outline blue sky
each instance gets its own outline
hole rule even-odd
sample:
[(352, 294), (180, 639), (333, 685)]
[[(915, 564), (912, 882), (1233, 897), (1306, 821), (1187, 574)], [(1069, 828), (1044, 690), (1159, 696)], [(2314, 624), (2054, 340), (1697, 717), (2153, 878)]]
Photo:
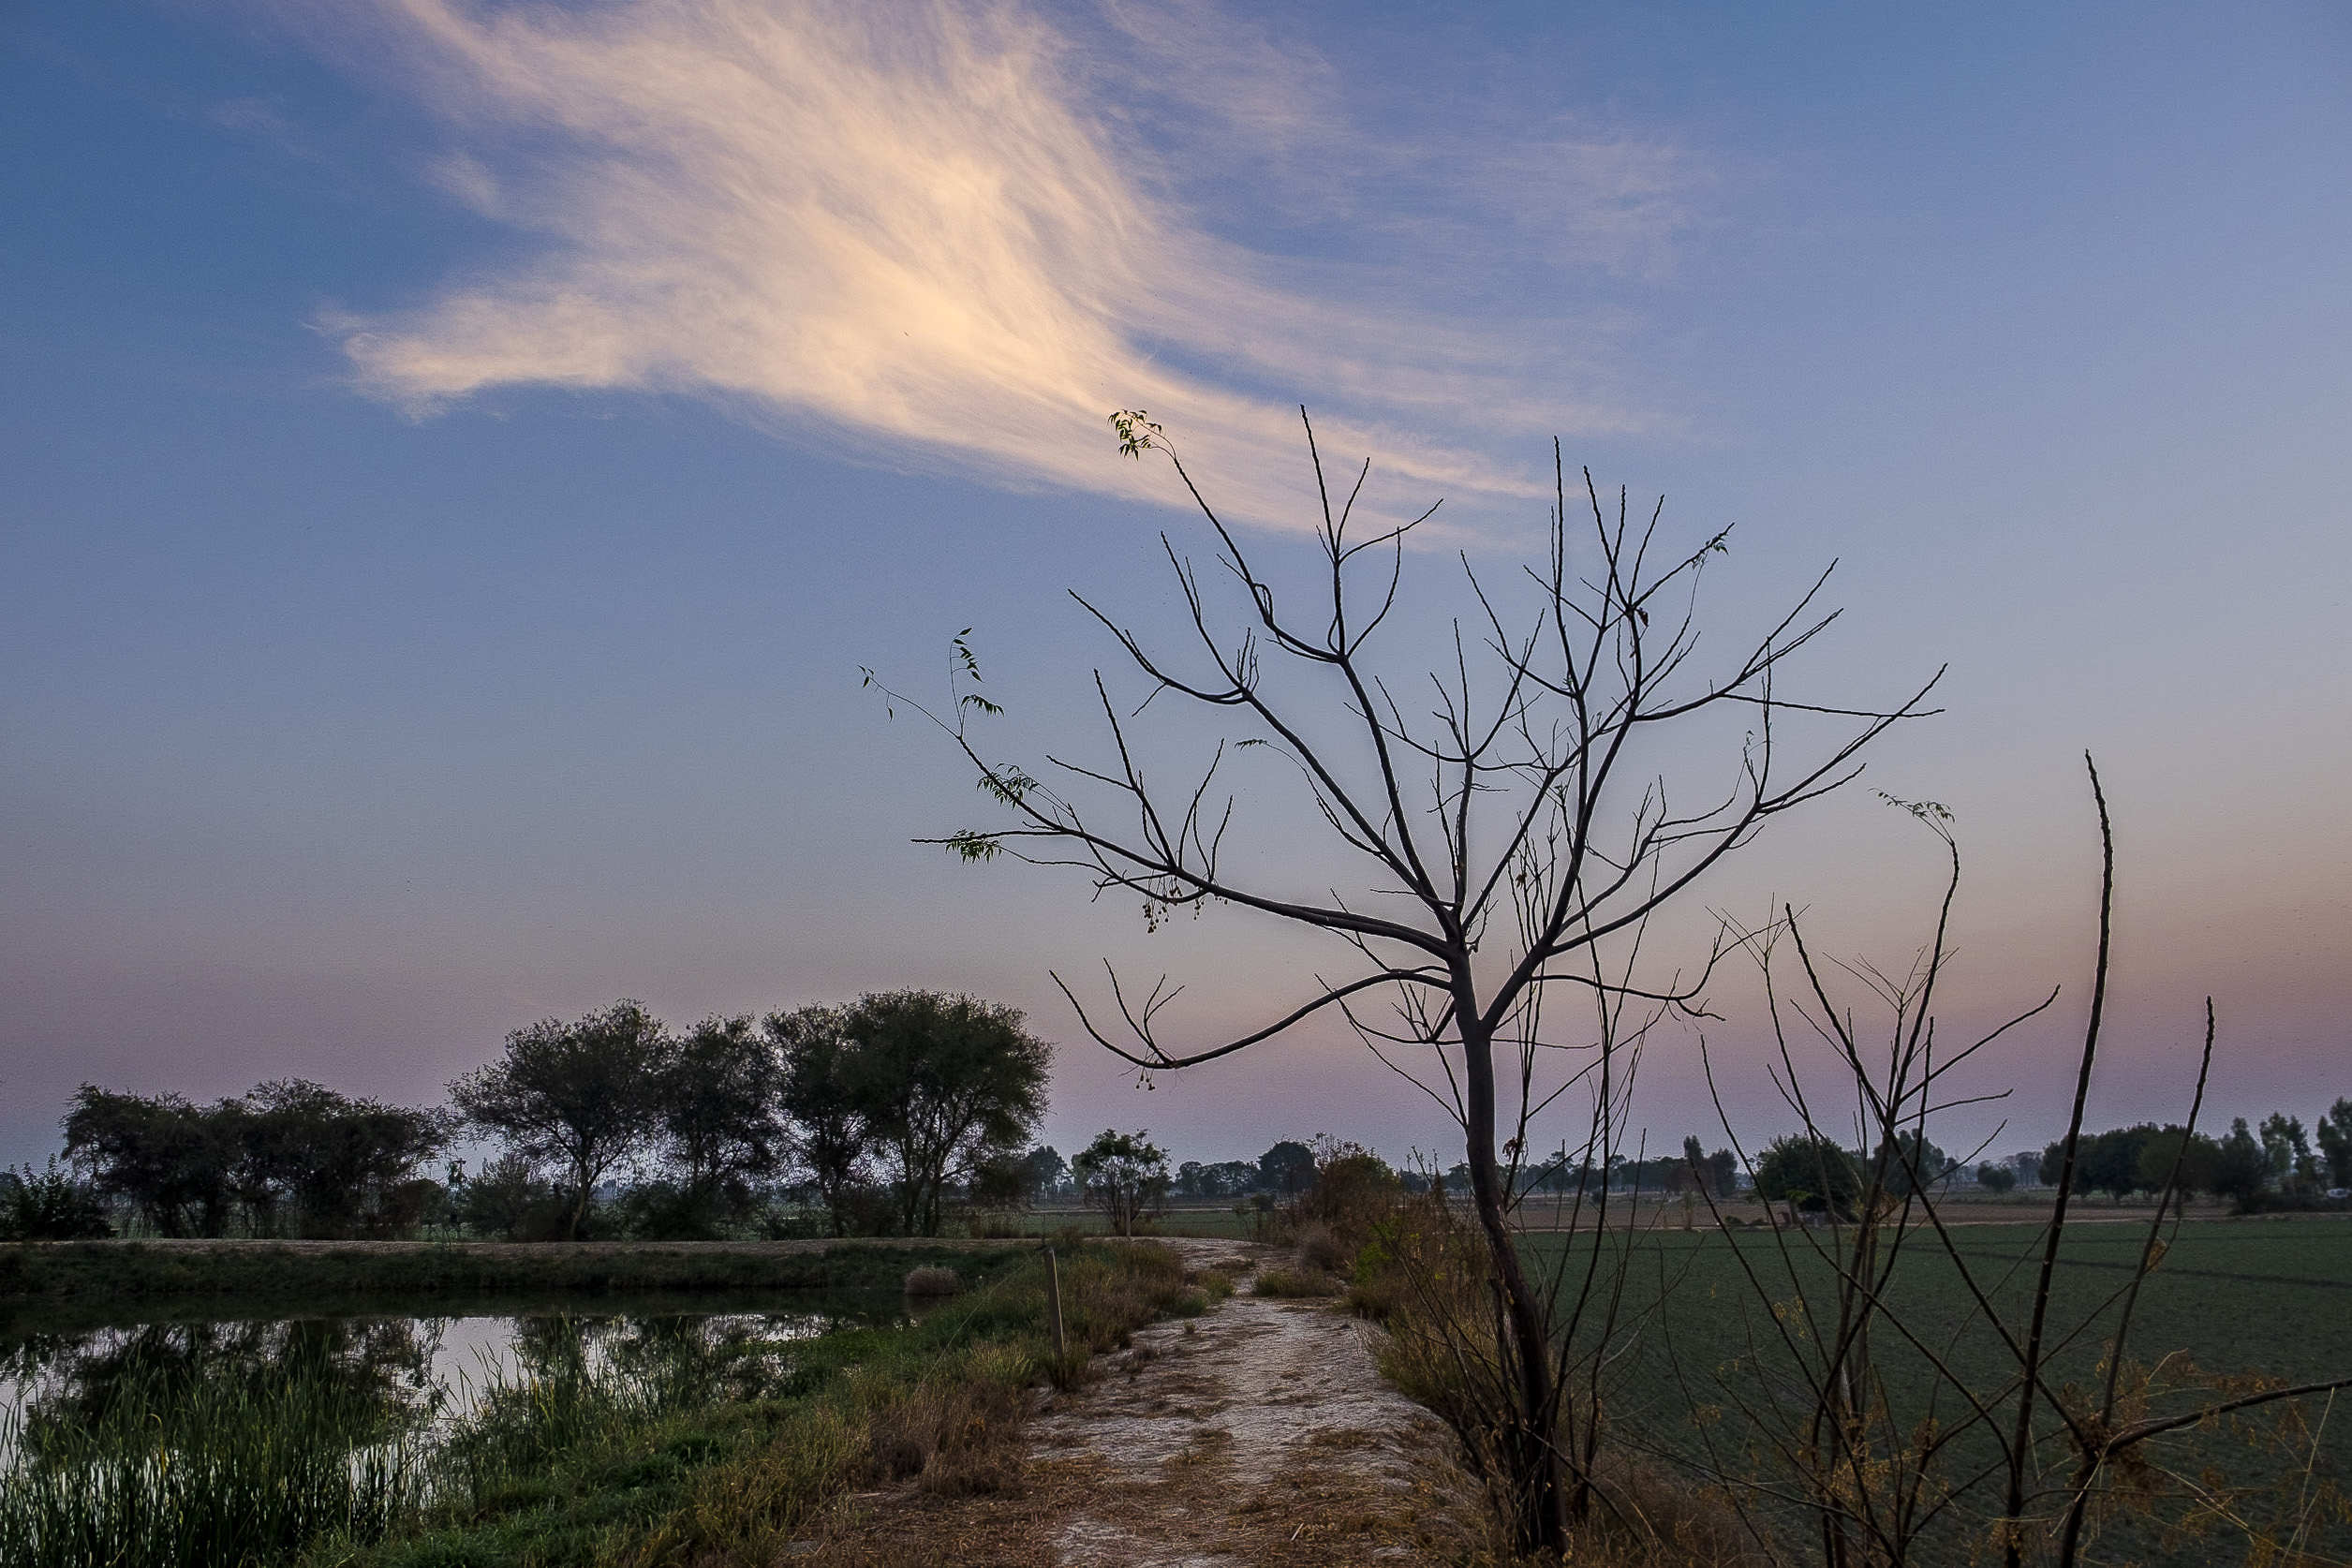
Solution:
[[(1548, 438), (1698, 535), (1738, 521), (1722, 613), (1753, 617), (1835, 556), (1843, 621), (1813, 678), (1856, 696), (1950, 663), (1944, 714), (1888, 743), (1865, 785), (1759, 847), (1705, 902), (1745, 911), (1794, 897), (1848, 949), (1902, 961), (1933, 862), (1866, 787), (1952, 805), (1970, 860), (1954, 1009), (1969, 1018), (2084, 975), (2093, 849), (2078, 757), (2100, 754), (2124, 852), (2115, 1052), (2094, 1116), (2176, 1115), (2201, 997), (2219, 999), (2221, 1113), (2313, 1112), (2351, 1088), (2352, 833), (2339, 806), (2352, 729), (2345, 459), (2352, 413), (2352, 22), (2340, 7), (836, 7), (762, 0), (523, 7), (381, 3), (19, 8), (0, 26), (0, 1153), (37, 1157), (76, 1082), (214, 1096), (288, 1073), (421, 1101), (525, 1022), (636, 995), (675, 1020), (914, 984), (1023, 1004), (1063, 1051), (1051, 1136), (1142, 1124), (1201, 1159), (1325, 1130), (1401, 1150), (1443, 1130), (1350, 1043), (1318, 1037), (1142, 1093), (1079, 1038), (1045, 972), (1120, 960), (1182, 970), (1202, 1038), (1292, 994), (1324, 955), (1222, 911), (1158, 937), (1046, 872), (958, 866), (909, 840), (975, 817), (944, 749), (858, 688), (859, 666), (937, 686), (949, 634), (971, 626), (1014, 745), (1087, 747), (1086, 672), (1107, 656), (1065, 588), (1167, 626), (1158, 529), (1199, 548), (1165, 471), (1119, 461), (1101, 416), (1149, 406), (1276, 563), (1301, 564), (1299, 451), (1281, 410), (1311, 403), (1332, 448), (1374, 457), (1384, 509), (1446, 496), (1447, 545), (1500, 568), (1537, 539)], [(2052, 1136), (2064, 1020), (2003, 1063), (2017, 1147)], [(1671, 1139), (1706, 1123), (1688, 1042), (1657, 1043), (1643, 1114)], [(1729, 989), (1710, 1043), (1753, 1066), (1754, 1010)], [(1744, 1132), (1777, 1118), (1759, 1072), (1731, 1073)], [(1435, 621), (1400, 635), (1400, 668), (1437, 646)]]

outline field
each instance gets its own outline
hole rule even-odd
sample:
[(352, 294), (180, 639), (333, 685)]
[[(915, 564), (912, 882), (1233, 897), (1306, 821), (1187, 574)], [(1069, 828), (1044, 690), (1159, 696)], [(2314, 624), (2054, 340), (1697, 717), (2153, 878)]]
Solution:
[[(1741, 1470), (1806, 1407), (1800, 1368), (1807, 1324), (1793, 1305), (1802, 1288), (1818, 1315), (1830, 1277), (1801, 1236), (1752, 1229), (1731, 1235), (1655, 1231), (1624, 1242), (1626, 1293), (1605, 1386), (1611, 1430), (1645, 1449), (1690, 1464)], [(2183, 1355), (2206, 1374), (2257, 1374), (2293, 1383), (2352, 1372), (2352, 1220), (2330, 1217), (2278, 1220), (2196, 1221), (2182, 1226), (2138, 1306), (2126, 1359), (2147, 1365), (2173, 1355), (2167, 1371), (2184, 1372)], [(2352, 1409), (2330, 1423), (2324, 1399), (2305, 1412), (2316, 1440), (2264, 1450), (2250, 1433), (2193, 1433), (2150, 1444), (2159, 1462), (2201, 1487), (2219, 1479), (2289, 1478), (2288, 1500), (2242, 1501), (2241, 1515), (2285, 1506), (2309, 1516), (2305, 1546), (2335, 1559), (2352, 1556), (2352, 1527), (2324, 1516), (2323, 1483), (2344, 1487), (2352, 1474)], [(2126, 1282), (2146, 1234), (2144, 1226), (2092, 1225), (2070, 1232), (2056, 1285), (2052, 1321), (2060, 1331), (2053, 1383), (2095, 1386), (2113, 1316), (2100, 1310)], [(1997, 1340), (1980, 1325), (1965, 1326), (1967, 1294), (1952, 1261), (1914, 1236), (1896, 1273), (1887, 1304), (1974, 1389), (1997, 1387), (2007, 1363)], [(1978, 1224), (1954, 1233), (1967, 1265), (2006, 1314), (2021, 1320), (2039, 1227)], [(1932, 1416), (1949, 1425), (1965, 1414), (1965, 1402), (1948, 1388), (1939, 1393), (1926, 1354), (1885, 1330), (1874, 1341), (1900, 1426)], [(2224, 1519), (2211, 1542), (2162, 1542), (2151, 1529), (2126, 1521), (2110, 1528), (2108, 1546), (2145, 1561), (2207, 1561), (2215, 1547), (2239, 1556)], [(1981, 1497), (1960, 1496), (1943, 1554), (1960, 1561), (1968, 1549), (1960, 1520), (1979, 1515)], [(1529, 1246), (1540, 1264), (1572, 1244), (1580, 1260), (1591, 1243), (1538, 1236)], [(1963, 1439), (1953, 1449), (1962, 1470), (1990, 1457), (1990, 1444)]]

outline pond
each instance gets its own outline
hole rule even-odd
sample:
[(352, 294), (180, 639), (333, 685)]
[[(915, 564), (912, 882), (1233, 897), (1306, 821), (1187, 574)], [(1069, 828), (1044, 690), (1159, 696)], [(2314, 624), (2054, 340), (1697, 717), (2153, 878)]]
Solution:
[(326, 1383), (401, 1426), (442, 1424), (472, 1414), (488, 1391), (540, 1381), (641, 1382), (700, 1373), (724, 1393), (746, 1398), (790, 1371), (791, 1345), (846, 1327), (897, 1325), (912, 1319), (908, 1297), (895, 1291), (835, 1289), (732, 1294), (682, 1294), (591, 1298), (568, 1304), (531, 1298), (346, 1302), (266, 1316), (232, 1315), (201, 1304), (109, 1322), (105, 1312), (17, 1313), (0, 1324), (0, 1463), (6, 1463), (26, 1424), (92, 1419), (132, 1385), (147, 1390), (303, 1376)]
[(0, 1561), (22, 1568), (126, 1562), (236, 1563), (282, 1558), (324, 1533), (360, 1542), (378, 1538), (438, 1500), (459, 1501), (499, 1487), (559, 1451), (697, 1410), (795, 1392), (803, 1345), (837, 1330), (905, 1324), (915, 1311), (896, 1291), (819, 1291), (552, 1300), (383, 1301), (262, 1317), (184, 1307), (170, 1314), (13, 1315), (0, 1324)]

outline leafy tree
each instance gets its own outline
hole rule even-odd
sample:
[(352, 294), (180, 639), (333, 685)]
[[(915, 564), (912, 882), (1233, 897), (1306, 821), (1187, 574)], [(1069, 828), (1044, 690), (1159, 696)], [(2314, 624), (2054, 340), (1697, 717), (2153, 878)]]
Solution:
[(1259, 1180), (1259, 1167), (1255, 1161), (1235, 1161), (1210, 1163), (1188, 1161), (1178, 1167), (1176, 1191), (1188, 1196), (1203, 1198), (1224, 1198), (1237, 1196), (1247, 1191)]
[(1708, 1157), (1709, 1191), (1719, 1198), (1730, 1197), (1736, 1191), (1738, 1159), (1729, 1148), (1720, 1148)]
[(870, 1138), (891, 1160), (902, 1230), (906, 1235), (939, 1235), (945, 1188), (987, 1160), (1017, 1150), (1041, 1118), (1052, 1049), (1026, 1030), (1020, 1011), (970, 998), (922, 991), (903, 991), (865, 996), (849, 1011), (844, 1028), (855, 1044), (851, 1076)]
[(1883, 1190), (1899, 1200), (1909, 1196), (1919, 1188), (1931, 1186), (1958, 1168), (1948, 1155), (1916, 1131), (1904, 1131), (1890, 1141), (1883, 1138), (1872, 1161)]
[(2330, 1185), (2339, 1188), (2352, 1188), (2352, 1099), (2338, 1098), (2330, 1106), (2326, 1117), (2318, 1120), (2315, 1132), (2329, 1166)]
[(562, 1196), (536, 1173), (530, 1161), (517, 1155), (506, 1155), (485, 1165), (478, 1176), (464, 1179), (461, 1167), (451, 1184), (453, 1212), (458, 1220), (472, 1235), (515, 1240), (543, 1239), (560, 1232), (570, 1216)]
[(2120, 1201), (2134, 1191), (2145, 1189), (2139, 1174), (2144, 1150), (2159, 1131), (2151, 1123), (2107, 1131), (2084, 1140), (2078, 1158), (2077, 1187), (2079, 1191), (2108, 1191)]
[(2214, 1139), (2203, 1133), (2193, 1133), (2176, 1124), (2158, 1129), (2143, 1142), (2135, 1173), (2136, 1185), (2142, 1191), (2160, 1193), (2170, 1181), (2183, 1199), (2194, 1192), (2213, 1191), (2220, 1166), (2221, 1151)]
[(405, 1228), (402, 1188), (418, 1177), (419, 1167), (447, 1146), (453, 1130), (447, 1113), (393, 1106), (372, 1100), (348, 1098), (316, 1083), (297, 1079), (263, 1084), (237, 1102), (224, 1102), (214, 1114), (224, 1118), (223, 1133), (237, 1148), (230, 1181), (255, 1219), (256, 1230), (274, 1230), (281, 1206), (292, 1234), (315, 1238), (388, 1233)]
[(2315, 1184), (2316, 1167), (2311, 1153), (2307, 1134), (2300, 1118), (2274, 1112), (2262, 1122), (2258, 1135), (2268, 1161), (2271, 1179), (2284, 1192)]
[(63, 1124), (67, 1158), (90, 1169), (96, 1192), (128, 1202), (157, 1233), (170, 1237), (221, 1235), (232, 1210), (231, 1176), (238, 1153), (220, 1118), (172, 1093), (148, 1098), (103, 1090), (85, 1083), (76, 1093)]
[(1070, 1168), (1066, 1160), (1052, 1146), (1040, 1146), (1031, 1149), (1023, 1159), (1025, 1191), (1031, 1195), (1058, 1193), (1070, 1179)]
[(705, 1232), (721, 1209), (740, 1214), (749, 1202), (752, 1183), (774, 1173), (781, 1161), (786, 1132), (778, 1109), (782, 1073), (777, 1051), (749, 1016), (706, 1018), (673, 1045), (658, 1067), (657, 1087), (662, 1139), (684, 1185), (683, 1229)]
[(1315, 1179), (1316, 1164), (1314, 1153), (1309, 1146), (1296, 1141), (1283, 1140), (1273, 1145), (1257, 1161), (1257, 1180), (1261, 1190), (1285, 1195), (1294, 1195), (1309, 1189)]
[(2018, 1177), (2014, 1166), (2005, 1162), (1985, 1161), (1978, 1164), (1975, 1174), (1980, 1186), (1996, 1195), (2007, 1193), (2015, 1188)]
[(2268, 1184), (2269, 1157), (2241, 1117), (2233, 1119), (2230, 1134), (2220, 1142), (2212, 1190), (2217, 1195), (2233, 1199), (2241, 1209), (2250, 1209), (2257, 1206)]
[(1793, 1134), (1772, 1141), (1763, 1151), (1755, 1171), (1756, 1194), (1768, 1202), (1788, 1202), (1806, 1212), (1830, 1212), (1839, 1217), (1851, 1216), (1863, 1189), (1862, 1173), (1854, 1156), (1832, 1141), (1817, 1135)]
[(812, 1005), (793, 1012), (770, 1013), (762, 1030), (777, 1056), (780, 1076), (778, 1102), (794, 1130), (795, 1151), (827, 1211), (836, 1237), (849, 1234), (858, 1197), (867, 1181), (872, 1137), (857, 1072), (857, 1044), (850, 1031), (847, 1009)]
[(563, 1170), (570, 1211), (565, 1236), (575, 1239), (596, 1187), (605, 1175), (638, 1153), (661, 1122), (660, 1079), (669, 1046), (662, 1027), (640, 1003), (626, 999), (570, 1023), (550, 1018), (509, 1035), (503, 1058), (451, 1084), (451, 1100), (469, 1124), (497, 1136), (527, 1160), (555, 1163)]
[(1165, 1152), (1148, 1142), (1146, 1132), (1128, 1133), (1106, 1129), (1071, 1161), (1087, 1201), (1104, 1211), (1112, 1226), (1122, 1235), (1132, 1236), (1137, 1220), (1157, 1209), (1170, 1182)]

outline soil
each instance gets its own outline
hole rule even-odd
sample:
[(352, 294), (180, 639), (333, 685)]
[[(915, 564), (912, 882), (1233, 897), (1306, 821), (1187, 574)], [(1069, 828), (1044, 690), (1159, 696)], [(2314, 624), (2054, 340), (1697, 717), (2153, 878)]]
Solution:
[(1243, 1564), (1317, 1568), (1339, 1564), (1463, 1562), (1480, 1557), (1478, 1510), (1471, 1485), (1453, 1462), (1451, 1438), (1430, 1414), (1384, 1384), (1375, 1364), (1374, 1329), (1323, 1301), (1275, 1300), (1248, 1294), (1248, 1280), (1264, 1268), (1292, 1262), (1281, 1249), (1226, 1241), (1169, 1239), (1191, 1269), (1215, 1267), (1237, 1279), (1243, 1288), (1202, 1318), (1161, 1322), (1135, 1334), (1132, 1349), (1099, 1360), (1101, 1378), (1084, 1390), (1049, 1398), (1027, 1426), (1028, 1461), (1014, 1495), (945, 1499), (913, 1488), (865, 1497), (821, 1539), (796, 1544), (792, 1559), (812, 1567), (912, 1568), (925, 1564), (1100, 1565), (1103, 1568), (1223, 1568)]

